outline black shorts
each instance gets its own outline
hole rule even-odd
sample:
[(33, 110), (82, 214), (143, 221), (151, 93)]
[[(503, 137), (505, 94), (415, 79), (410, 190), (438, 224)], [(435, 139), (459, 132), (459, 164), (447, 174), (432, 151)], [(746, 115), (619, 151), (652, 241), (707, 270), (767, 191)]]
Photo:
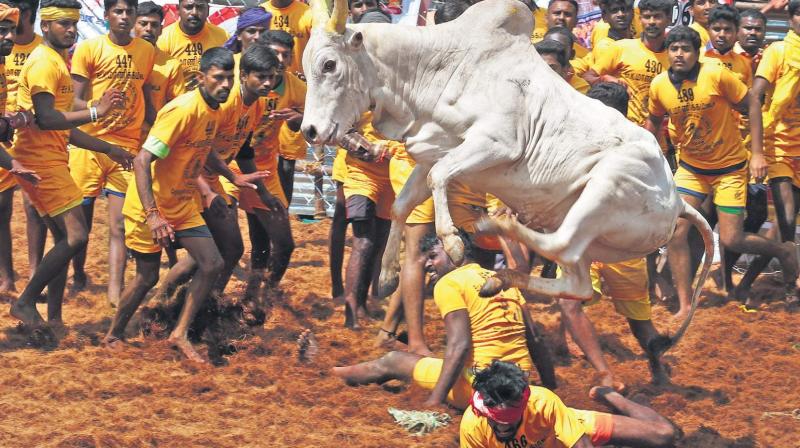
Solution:
[(352, 195), (346, 199), (346, 216), (349, 221), (365, 221), (374, 219), (376, 216), (376, 203), (364, 195)]

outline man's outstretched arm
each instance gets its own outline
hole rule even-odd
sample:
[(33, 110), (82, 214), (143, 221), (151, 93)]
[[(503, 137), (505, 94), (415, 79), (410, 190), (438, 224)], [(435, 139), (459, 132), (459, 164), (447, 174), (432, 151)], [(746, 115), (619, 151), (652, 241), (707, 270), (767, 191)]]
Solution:
[(445, 403), (450, 390), (464, 369), (467, 358), (472, 347), (472, 342), (469, 317), (467, 309), (460, 309), (446, 314), (444, 318), (447, 338), (446, 347), (442, 370), (429, 398), (425, 403), (425, 406), (437, 406)]

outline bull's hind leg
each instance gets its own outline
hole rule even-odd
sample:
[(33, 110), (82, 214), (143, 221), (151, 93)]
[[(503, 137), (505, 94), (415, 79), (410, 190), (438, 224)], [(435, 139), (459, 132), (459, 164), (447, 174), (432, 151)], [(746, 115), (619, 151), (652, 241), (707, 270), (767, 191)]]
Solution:
[(392, 221), (381, 263), (381, 269), (377, 291), (373, 291), (378, 297), (384, 298), (392, 294), (396, 289), (399, 283), (400, 263), (400, 247), (406, 220), (416, 206), (425, 201), (432, 194), (424, 180), (430, 169), (418, 164), (413, 169), (403, 188), (397, 196), (392, 207)]

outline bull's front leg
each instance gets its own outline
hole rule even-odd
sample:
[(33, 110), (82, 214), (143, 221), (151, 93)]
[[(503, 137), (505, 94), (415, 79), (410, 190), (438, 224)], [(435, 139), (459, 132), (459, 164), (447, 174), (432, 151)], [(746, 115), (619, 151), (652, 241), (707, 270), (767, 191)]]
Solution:
[(406, 220), (416, 206), (425, 201), (432, 194), (425, 181), (430, 168), (417, 163), (392, 206), (392, 219), (390, 231), (382, 259), (377, 296), (381, 298), (387, 297), (395, 291), (399, 283), (400, 265), (400, 247)]

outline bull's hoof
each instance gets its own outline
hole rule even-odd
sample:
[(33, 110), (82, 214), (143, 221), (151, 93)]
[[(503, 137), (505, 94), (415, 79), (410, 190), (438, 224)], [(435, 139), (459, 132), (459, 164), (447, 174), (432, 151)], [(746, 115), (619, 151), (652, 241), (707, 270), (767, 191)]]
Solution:
[(463, 262), (464, 256), (464, 243), (461, 239), (456, 230), (454, 233), (442, 237), (443, 245), (445, 251), (453, 263), (458, 267)]
[(376, 289), (374, 289), (375, 295), (379, 298), (385, 298), (390, 296), (399, 286), (399, 271), (390, 269), (388, 270), (382, 270), (379, 278), (379, 282)]
[(667, 336), (660, 335), (648, 341), (647, 347), (647, 351), (653, 358), (658, 359), (668, 350), (674, 345), (673, 339)]
[(484, 284), (479, 292), (479, 297), (493, 297), (499, 293), (506, 288), (503, 280), (495, 276), (488, 278)]
[(497, 220), (492, 219), (488, 217), (484, 216), (479, 219), (475, 224), (475, 230), (477, 234), (490, 235), (496, 235), (501, 233), (501, 227)]

